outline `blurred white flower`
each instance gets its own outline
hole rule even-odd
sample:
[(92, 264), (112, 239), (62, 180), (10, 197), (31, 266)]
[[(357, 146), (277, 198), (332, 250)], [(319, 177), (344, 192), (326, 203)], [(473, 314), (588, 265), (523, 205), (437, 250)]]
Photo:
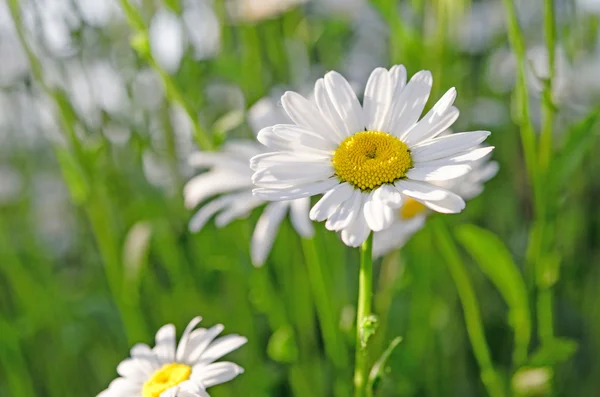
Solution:
[(469, 9), (468, 13), (463, 17), (464, 19), (458, 25), (458, 41), (462, 50), (469, 53), (479, 53), (488, 49), (492, 44), (494, 39), (499, 35), (504, 33), (506, 24), (503, 6), (500, 2), (474, 2)]
[[(210, 218), (217, 214), (215, 222), (218, 227), (223, 227), (236, 219), (246, 217), (253, 209), (263, 205), (265, 201), (252, 196), (253, 183), (251, 179), (253, 172), (249, 166), (250, 158), (263, 152), (264, 148), (255, 141), (232, 141), (224, 144), (219, 153), (198, 152), (190, 157), (190, 164), (199, 168), (210, 167), (210, 171), (201, 174), (191, 179), (184, 188), (185, 203), (187, 208), (193, 208), (212, 196), (223, 194), (219, 197), (203, 205), (191, 219), (189, 225), (190, 231), (200, 231)], [(251, 257), (253, 265), (260, 266), (264, 264), (272, 247), (280, 225), (288, 211), (294, 228), (303, 237), (312, 237), (314, 230), (308, 215), (310, 203), (309, 198), (269, 203), (265, 208), (254, 229), (251, 244)]]
[(149, 31), (150, 48), (155, 61), (164, 69), (170, 73), (175, 73), (179, 68), (186, 44), (183, 29), (182, 22), (177, 15), (165, 8), (161, 8), (155, 13), (150, 24)]
[(600, 14), (600, 0), (576, 0), (576, 4), (578, 8), (582, 11), (586, 11), (597, 14)]
[(75, 3), (84, 22), (95, 27), (103, 27), (109, 23), (114, 18), (118, 18), (123, 15), (123, 13), (116, 0), (77, 0)]
[(188, 40), (194, 51), (193, 55), (196, 60), (203, 60), (212, 58), (216, 56), (220, 50), (221, 40), (220, 24), (211, 4), (208, 0), (189, 0), (184, 3), (182, 15), (185, 30)]
[[(392, 251), (400, 248), (418, 231), (424, 226), (426, 218), (431, 212), (424, 205), (409, 197), (404, 197), (402, 206), (396, 211), (394, 223), (389, 228), (379, 232), (374, 233), (373, 248), (373, 257), (379, 257), (385, 255)], [(495, 176), (498, 170), (498, 163), (489, 161), (485, 159), (472, 164), (472, 170), (465, 175), (456, 179), (437, 183), (436, 184), (447, 189), (460, 196), (465, 200), (469, 200), (479, 195), (483, 190), (483, 184)], [(486, 150), (486, 148), (482, 148), (479, 150)]]
[(151, 111), (156, 110), (161, 103), (164, 97), (164, 88), (158, 75), (151, 69), (146, 68), (139, 70), (133, 79), (131, 92), (132, 96), (132, 102), (135, 106), (139, 106), (146, 110)]
[(234, 334), (215, 339), (223, 330), (223, 325), (219, 324), (207, 329), (203, 328), (193, 329), (201, 322), (201, 317), (195, 317), (187, 326), (177, 345), (175, 327), (171, 324), (164, 325), (156, 334), (156, 346), (152, 348), (145, 344), (137, 344), (131, 348), (131, 357), (124, 360), (116, 367), (120, 377), (111, 382), (108, 389), (100, 393), (97, 397), (209, 397), (206, 388), (227, 382), (243, 372), (243, 368), (231, 362), (214, 362), (225, 355), (239, 348), (248, 341), (245, 337)]
[(232, 0), (227, 0), (226, 5), (228, 13), (231, 19), (236, 22), (255, 22), (267, 19), (273, 18), (295, 7), (309, 2), (310, 0)]

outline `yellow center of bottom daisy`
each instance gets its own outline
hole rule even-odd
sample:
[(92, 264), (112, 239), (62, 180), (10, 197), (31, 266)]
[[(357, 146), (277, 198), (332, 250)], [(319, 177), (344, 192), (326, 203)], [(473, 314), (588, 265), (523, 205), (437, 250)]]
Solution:
[(363, 131), (355, 134), (345, 139), (334, 152), (332, 163), (337, 177), (343, 182), (347, 182), (363, 191), (369, 191), (387, 183), (392, 183), (406, 176), (406, 172), (412, 167), (412, 159), (407, 145), (393, 135), (384, 132), (374, 131)]
[(409, 220), (422, 213), (428, 208), (421, 203), (412, 198), (408, 198), (401, 207), (400, 211), (400, 215), (401, 219)]
[(144, 383), (142, 391), (143, 397), (159, 397), (165, 391), (189, 379), (192, 371), (191, 367), (187, 365), (178, 363), (164, 364), (160, 369), (153, 373), (149, 380)]

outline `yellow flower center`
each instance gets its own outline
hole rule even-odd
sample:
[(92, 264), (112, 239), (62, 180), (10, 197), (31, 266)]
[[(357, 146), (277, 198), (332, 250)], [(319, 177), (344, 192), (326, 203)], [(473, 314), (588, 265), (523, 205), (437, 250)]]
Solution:
[(405, 219), (406, 220), (411, 219), (425, 211), (427, 208), (426, 206), (412, 198), (408, 198), (401, 207), (400, 211), (400, 215), (401, 219)]
[(369, 191), (387, 183), (392, 183), (406, 176), (406, 172), (412, 167), (412, 159), (407, 145), (392, 135), (384, 132), (374, 131), (363, 131), (346, 138), (334, 152), (332, 163), (337, 177), (343, 182), (347, 182), (364, 191)]
[(144, 383), (142, 391), (143, 397), (159, 397), (165, 391), (189, 379), (192, 371), (191, 367), (187, 365), (178, 363), (171, 363), (164, 365), (151, 376), (149, 380)]

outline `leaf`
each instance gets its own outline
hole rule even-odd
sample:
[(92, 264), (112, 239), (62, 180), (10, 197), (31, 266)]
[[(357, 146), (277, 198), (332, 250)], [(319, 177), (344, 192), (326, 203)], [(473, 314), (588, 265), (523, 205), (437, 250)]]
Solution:
[(373, 366), (370, 372), (368, 381), (367, 385), (367, 389), (370, 393), (375, 390), (375, 389), (383, 377), (385, 373), (385, 367), (389, 358), (394, 350), (402, 341), (402, 337), (398, 336), (392, 340), (387, 348)]
[(587, 151), (591, 150), (595, 139), (598, 134), (593, 129), (600, 115), (600, 109), (595, 109), (584, 119), (572, 127), (568, 132), (559, 153), (551, 163), (548, 175), (548, 182), (552, 184), (555, 192), (561, 189), (569, 180), (579, 167)]
[(526, 286), (521, 274), (510, 253), (498, 236), (491, 232), (473, 225), (463, 225), (456, 228), (455, 232), (459, 241), (476, 261), (481, 270), (496, 287), (509, 307), (509, 319), (515, 333), (515, 342), (517, 346), (515, 353), (515, 361), (519, 362), (525, 359), (531, 336), (531, 317)]
[(565, 338), (554, 338), (552, 341), (545, 344), (532, 354), (528, 364), (534, 367), (553, 366), (561, 362), (567, 361), (578, 350), (578, 344), (573, 340)]
[(57, 159), (60, 164), (63, 176), (70, 193), (73, 202), (79, 205), (84, 203), (90, 195), (90, 187), (83, 169), (71, 153), (66, 149), (62, 148), (58, 148), (55, 152)]

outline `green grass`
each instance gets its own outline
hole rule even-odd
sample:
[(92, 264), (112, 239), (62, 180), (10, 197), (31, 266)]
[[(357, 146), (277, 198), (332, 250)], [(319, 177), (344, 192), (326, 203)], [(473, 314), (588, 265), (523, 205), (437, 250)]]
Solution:
[[(461, 114), (456, 130), (489, 129), (501, 171), (459, 216), (436, 215), (399, 251), (373, 263), (374, 309), (380, 323), (364, 358), (370, 369), (398, 335), (403, 341), (391, 351), (376, 379), (371, 380), (376, 396), (593, 396), (600, 387), (600, 298), (597, 292), (600, 281), (600, 164), (597, 120), (600, 92), (580, 81), (590, 99), (582, 105), (575, 97), (556, 97), (559, 62), (550, 62), (550, 73), (539, 81), (542, 91), (531, 89), (527, 49), (537, 44), (569, 54), (568, 63), (577, 66), (598, 49), (598, 16), (555, 8), (552, 1), (539, 2), (539, 15), (521, 26), (512, 0), (497, 2), (507, 29), (496, 33), (482, 51), (466, 51), (456, 35), (470, 6), (467, 1), (412, 0), (412, 10), (387, 0), (370, 2), (382, 20), (371, 28), (339, 14), (316, 14), (309, 8), (296, 8), (258, 24), (222, 24), (220, 52), (213, 58), (196, 62), (188, 49), (176, 74), (163, 71), (150, 52), (147, 26), (156, 6), (144, 0), (143, 9), (125, 0), (118, 5), (126, 17), (106, 28), (81, 27), (71, 33), (84, 44), (93, 37), (86, 54), (98, 59), (127, 59), (136, 69), (153, 68), (165, 90), (157, 111), (142, 111), (140, 120), (103, 113), (100, 126), (85, 123), (67, 92), (52, 84), (48, 54), (33, 44), (16, 0), (8, 0), (31, 69), (2, 87), (7, 105), (20, 107), (31, 120), (37, 120), (38, 103), (13, 101), (21, 92), (34, 98), (43, 94), (54, 109), (61, 139), (47, 139), (51, 126), (15, 121), (9, 106), (0, 125), (0, 167), (17, 171), (22, 183), (17, 195), (0, 202), (0, 396), (94, 396), (116, 377), (115, 368), (137, 341), (152, 344), (155, 331), (165, 323), (175, 323), (179, 333), (196, 314), (204, 318), (202, 325), (225, 324), (225, 332), (246, 335), (249, 344), (228, 356), (247, 370), (237, 379), (209, 390), (212, 396), (351, 396), (353, 378), (360, 255), (318, 223), (315, 240), (302, 240), (285, 220), (265, 267), (253, 268), (249, 258), (250, 235), (261, 210), (220, 230), (211, 223), (196, 235), (186, 229), (192, 213), (184, 209), (181, 190), (188, 175), (180, 165), (190, 148), (217, 149), (227, 137), (253, 137), (250, 128), (228, 104), (216, 101), (208, 88), (219, 82), (239, 87), (245, 98), (245, 110), (276, 87), (294, 85), (301, 58), (290, 48), (306, 48), (312, 82), (326, 70), (349, 71), (348, 52), (366, 28), (389, 32), (370, 38), (386, 50), (382, 58), (370, 59), (372, 45), (362, 57), (384, 67), (403, 62), (411, 75), (421, 69), (432, 69), (435, 84), (430, 104), (448, 88), (456, 86)], [(496, 50), (510, 48), (516, 57), (516, 86), (499, 92), (490, 82), (499, 81)], [(151, 185), (144, 173), (143, 152), (152, 151), (164, 162), (171, 189)], [(192, 138), (182, 147), (181, 126), (168, 117), (175, 104), (191, 119)], [(521, 379), (536, 370), (554, 375), (537, 390), (523, 390)], [(103, 132), (111, 122), (132, 130), (125, 144), (114, 143)], [(497, 105), (501, 117), (475, 107), (482, 99)], [(225, 4), (215, 1), (215, 12), (224, 22)], [(160, 139), (151, 133), (152, 125), (160, 125)], [(180, 2), (168, 1), (170, 9), (181, 10)], [(65, 57), (56, 57), (59, 68), (69, 63)], [(567, 83), (585, 77), (572, 72)]]

